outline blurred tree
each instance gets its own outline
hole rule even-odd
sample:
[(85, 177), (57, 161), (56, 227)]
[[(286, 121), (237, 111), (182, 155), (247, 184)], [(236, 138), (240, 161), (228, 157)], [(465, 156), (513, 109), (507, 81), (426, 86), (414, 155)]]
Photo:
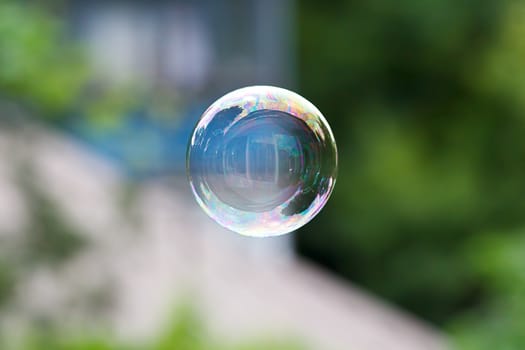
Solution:
[(25, 169), (19, 173), (19, 186), (26, 197), (28, 205), (29, 219), (21, 247), (23, 251), (22, 258), (22, 263), (31, 266), (42, 264), (50, 264), (55, 265), (66, 261), (77, 253), (86, 243), (85, 235), (81, 234), (78, 229), (71, 224), (52, 200), (38, 185), (33, 172), (29, 169)]
[[(503, 348), (511, 350), (524, 349), (525, 343), (525, 224), (514, 224), (514, 220), (508, 220), (507, 225), (501, 225), (495, 229), (491, 229), (469, 240), (467, 247), (467, 256), (471, 264), (481, 277), (486, 290), (484, 302), (466, 311), (452, 323), (452, 330), (456, 337), (461, 348), (468, 350)], [(484, 96), (498, 102), (500, 107), (509, 118), (506, 131), (497, 143), (492, 144), (500, 156), (500, 160), (491, 173), (495, 180), (492, 186), (502, 192), (497, 204), (504, 219), (506, 212), (512, 212), (523, 205), (521, 200), (513, 196), (523, 194), (523, 161), (525, 154), (523, 146), (525, 106), (523, 100), (525, 89), (525, 78), (523, 74), (525, 55), (525, 47), (522, 40), (525, 29), (525, 1), (511, 1), (506, 9), (502, 25), (498, 32), (497, 39), (482, 58), (479, 70), (482, 74), (471, 74), (472, 85)], [(515, 214), (523, 220), (524, 215)]]
[[(118, 86), (96, 83), (101, 78), (95, 75), (86, 59), (82, 48), (66, 35), (65, 23), (49, 11), (43, 3), (38, 5), (7, 0), (1, 0), (0, 5), (0, 113), (0, 121), (7, 118), (32, 117), (56, 122), (70, 115), (74, 112), (107, 126), (121, 118), (126, 110), (130, 109), (137, 97), (132, 86)], [(23, 112), (12, 115), (12, 105), (18, 106)]]
[(2, 261), (0, 264), (0, 306), (4, 304), (8, 300), (11, 295), (13, 289), (16, 282), (16, 278), (14, 273), (9, 262), (3, 261), (6, 259), (2, 259)]
[(476, 308), (468, 311), (456, 319), (451, 325), (451, 331), (456, 337), (461, 348), (467, 350), (503, 349), (516, 350), (523, 349), (525, 345), (525, 290), (525, 270), (523, 262), (525, 254), (525, 230), (521, 229), (514, 232), (497, 232), (484, 235), (473, 240), (469, 247), (472, 264), (483, 277), (483, 281), (488, 288), (487, 297), (484, 303)]
[(82, 89), (86, 83), (88, 72), (87, 66), (79, 48), (67, 41), (63, 34), (62, 23), (51, 16), (40, 8), (10, 1), (0, 1), (0, 102), (11, 102), (24, 104), (27, 108), (37, 112), (36, 115), (55, 117), (61, 116), (78, 98)]
[[(324, 113), (334, 130), (340, 153), (340, 173), (333, 197), (325, 211), (298, 235), (297, 245), (300, 252), (389, 299), (436, 323), (444, 324), (466, 310), (483, 306), (499, 296), (491, 291), (491, 284), (469, 258), (471, 240), (486, 232), (495, 232), (511, 242), (518, 236), (510, 228), (525, 227), (525, 162), (525, 103), (525, 78), (522, 74), (525, 51), (522, 41), (525, 20), (524, 1), (502, 1), (406, 0), (393, 2), (385, 0), (359, 1), (337, 1), (326, 7), (317, 1), (301, 1), (299, 14), (301, 89)], [(525, 319), (510, 319), (524, 324)]]

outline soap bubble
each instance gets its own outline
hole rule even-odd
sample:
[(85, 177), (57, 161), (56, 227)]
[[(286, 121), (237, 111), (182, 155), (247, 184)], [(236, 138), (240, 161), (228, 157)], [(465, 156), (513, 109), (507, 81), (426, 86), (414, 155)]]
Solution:
[(212, 104), (204, 113), (195, 128), (187, 151), (187, 171), (192, 190), (199, 204), (207, 214), (221, 225), (243, 235), (259, 237), (276, 236), (294, 231), (308, 222), (320, 211), (327, 201), (335, 184), (337, 168), (337, 152), (334, 137), (327, 122), (316, 107), (298, 94), (281, 88), (266, 86), (254, 86), (236, 90), (227, 94)]

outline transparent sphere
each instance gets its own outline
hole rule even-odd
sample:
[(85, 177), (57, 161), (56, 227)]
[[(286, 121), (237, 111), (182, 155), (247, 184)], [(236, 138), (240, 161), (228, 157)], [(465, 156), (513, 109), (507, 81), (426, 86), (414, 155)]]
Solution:
[(307, 223), (320, 211), (327, 201), (335, 184), (337, 168), (337, 151), (334, 137), (326, 120), (315, 106), (297, 94), (281, 88), (266, 86), (254, 86), (236, 90), (227, 94), (212, 104), (204, 113), (195, 127), (187, 152), (187, 170), (190, 183), (197, 201), (207, 214), (221, 225), (243, 235), (260, 237), (281, 235), (293, 231)]

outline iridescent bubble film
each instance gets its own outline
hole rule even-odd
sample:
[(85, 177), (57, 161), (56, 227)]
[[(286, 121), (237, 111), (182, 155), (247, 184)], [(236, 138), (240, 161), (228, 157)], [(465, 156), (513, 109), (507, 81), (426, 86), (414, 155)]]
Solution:
[(337, 168), (337, 152), (334, 137), (325, 119), (316, 107), (298, 94), (281, 88), (266, 86), (254, 86), (236, 90), (227, 94), (212, 104), (204, 113), (195, 128), (187, 151), (187, 170), (191, 186), (197, 201), (207, 214), (221, 225), (243, 235), (260, 237), (281, 235), (293, 231), (307, 223), (320, 211), (327, 201), (335, 184)]

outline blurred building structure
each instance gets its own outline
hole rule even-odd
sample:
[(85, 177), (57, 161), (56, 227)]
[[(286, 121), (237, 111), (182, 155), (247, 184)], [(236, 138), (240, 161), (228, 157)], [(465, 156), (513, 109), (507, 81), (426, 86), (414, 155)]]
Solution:
[[(129, 174), (141, 176), (183, 170), (184, 160), (184, 149), (192, 129), (200, 115), (211, 102), (227, 92), (244, 86), (269, 84), (292, 88), (295, 80), (294, 48), (294, 0), (288, 0), (218, 0), (191, 1), (183, 0), (170, 1), (160, 0), (149, 1), (129, 0), (92, 1), (70, 0), (68, 8), (68, 22), (75, 39), (84, 45), (95, 75), (96, 84), (107, 86), (129, 86), (140, 93), (137, 110), (119, 120), (120, 125), (109, 130), (102, 130), (79, 117), (70, 121), (70, 130), (121, 165)], [(124, 138), (141, 141), (141, 147), (130, 147)]]
[(166, 86), (174, 89), (187, 98), (193, 98), (200, 93), (211, 95), (250, 84), (276, 84), (292, 87), (294, 80), (294, 0), (207, 0), (199, 1), (177, 0), (172, 1), (160, 0), (147, 1), (133, 0), (86, 1), (82, 0), (70, 0), (70, 21), (76, 37), (87, 44), (88, 51), (95, 66), (105, 76), (117, 82), (135, 80), (151, 87)]
[[(67, 327), (86, 330), (95, 325), (114, 330), (124, 339), (131, 341), (149, 338), (169, 320), (177, 303), (188, 302), (196, 306), (214, 334), (235, 341), (263, 334), (298, 337), (313, 349), (332, 350), (430, 350), (447, 349), (445, 340), (437, 331), (292, 255), (288, 250), (279, 251), (273, 242), (280, 239), (260, 239), (246, 238), (221, 229), (198, 208), (184, 184), (160, 181), (148, 181), (143, 185), (126, 211), (122, 210), (121, 199), (126, 178), (109, 164), (71, 140), (38, 128), (31, 127), (18, 135), (0, 132), (0, 232), (21, 232), (27, 216), (27, 203), (17, 188), (12, 152), (17, 149), (17, 162), (29, 161), (36, 182), (79, 230), (89, 238), (90, 245), (65, 266), (57, 270), (43, 266), (26, 279), (17, 289), (14, 311), (8, 318), (12, 328), (40, 315), (55, 317)], [(98, 297), (98, 304), (86, 303), (90, 295)], [(100, 291), (108, 292), (105, 298), (100, 298)], [(259, 248), (267, 246), (271, 254)]]
[[(199, 1), (177, 0), (173, 1), (159, 0), (150, 1), (132, 0), (70, 0), (68, 8), (70, 28), (76, 39), (84, 44), (100, 84), (111, 85), (130, 84), (142, 91), (147, 97), (137, 111), (118, 119), (118, 125), (108, 129), (101, 128), (80, 117), (70, 121), (68, 130), (117, 165), (131, 177), (145, 178), (184, 173), (186, 147), (196, 121), (211, 102), (227, 92), (244, 86), (267, 84), (293, 88), (295, 80), (294, 13), (295, 0), (207, 0)], [(292, 243), (289, 238), (273, 241), (269, 250), (287, 250), (291, 255)], [(169, 100), (169, 107), (157, 107), (159, 96)], [(158, 109), (164, 109), (164, 115), (159, 115)]]

